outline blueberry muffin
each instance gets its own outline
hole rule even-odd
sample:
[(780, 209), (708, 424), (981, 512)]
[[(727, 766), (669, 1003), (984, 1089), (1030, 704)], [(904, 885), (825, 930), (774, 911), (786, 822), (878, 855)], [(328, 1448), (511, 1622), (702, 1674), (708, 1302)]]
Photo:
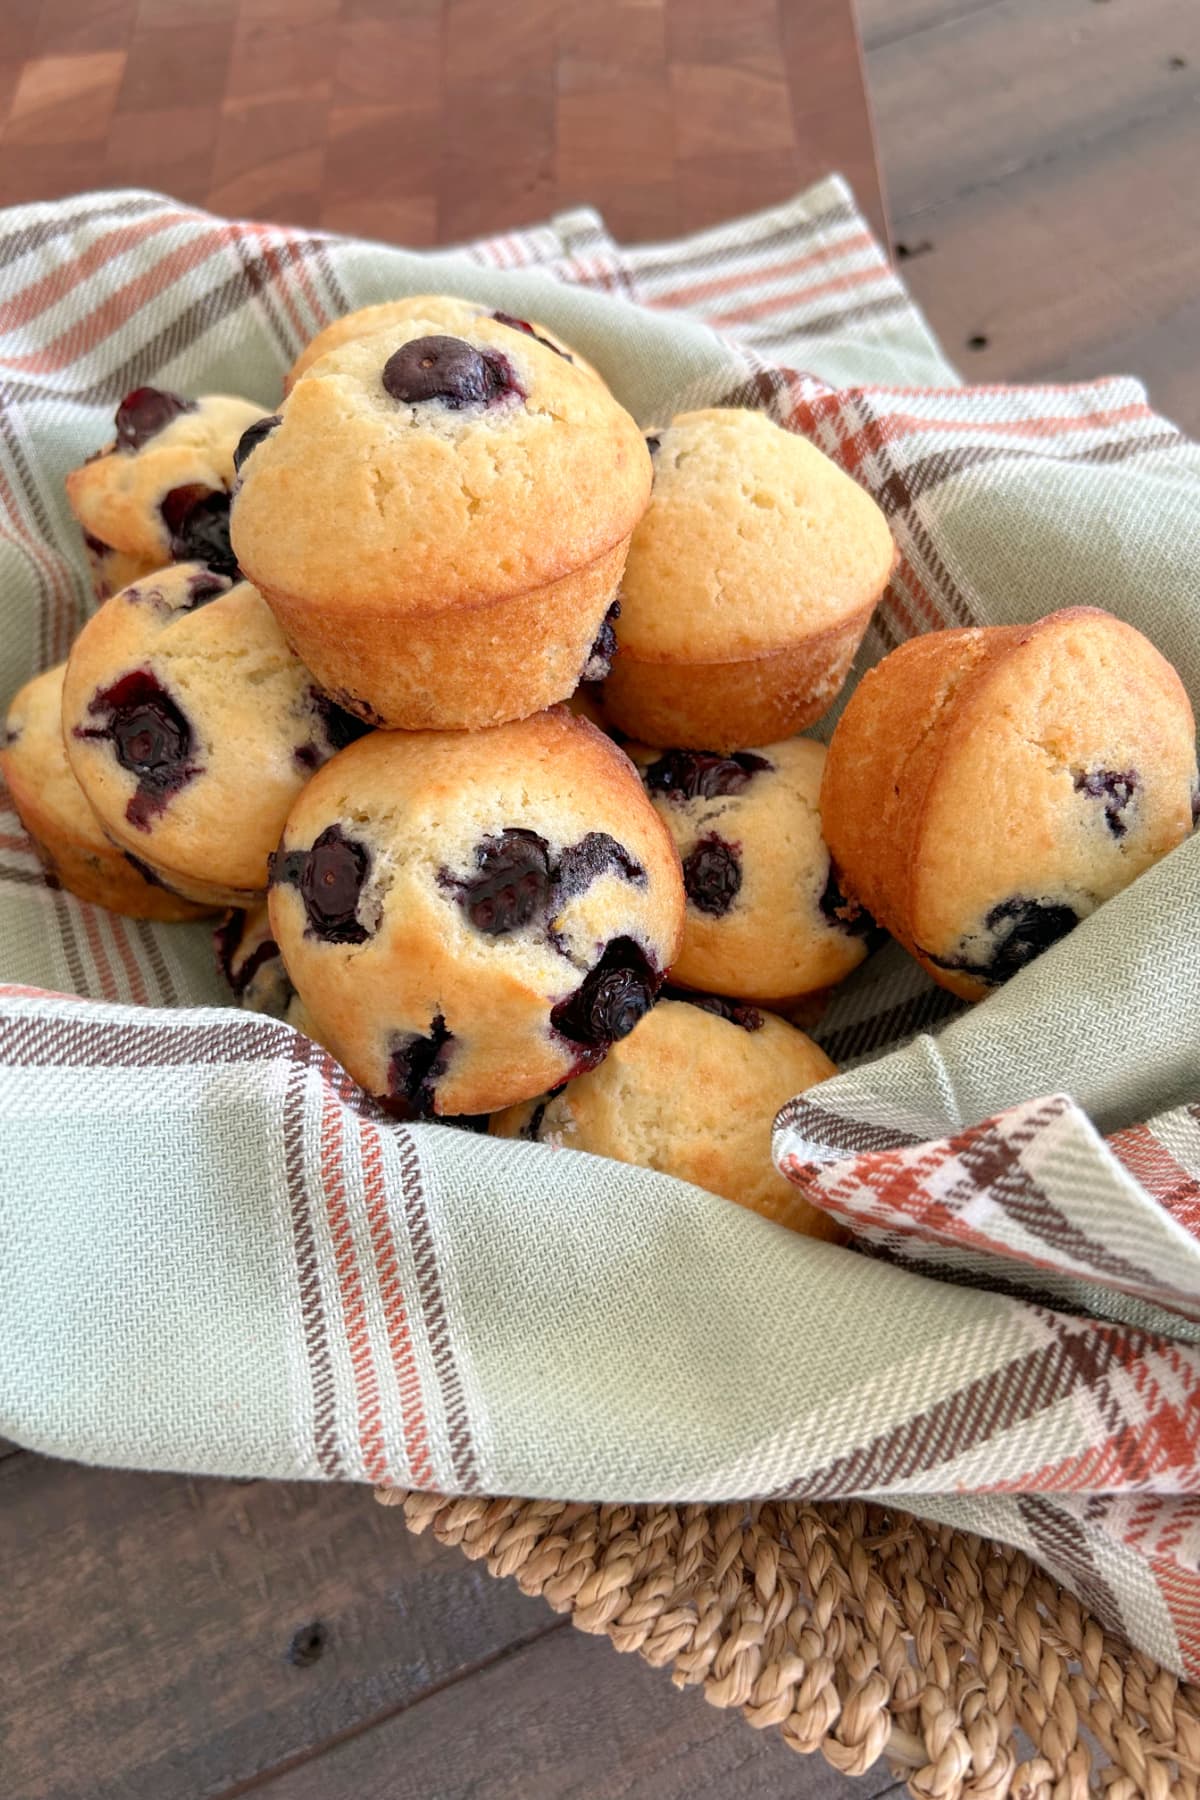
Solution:
[(87, 622), (68, 659), (63, 695), (63, 733), (73, 771), (110, 838), (174, 893), (212, 905), (243, 905), (267, 888), (268, 858), (278, 842), (290, 805), (315, 769), (364, 728), (321, 695), (256, 591), (196, 564), (178, 564), (114, 596)]
[(109, 841), (72, 773), (64, 746), (62, 724), (63, 663), (28, 682), (12, 700), (0, 746), (0, 774), (10, 791), (16, 809), (43, 861), (63, 887), (82, 899), (130, 917), (174, 922), (199, 918), (209, 909), (177, 897), (149, 880)]
[(663, 998), (599, 1067), (569, 1082), (563, 1090), (499, 1113), (490, 1121), (493, 1135), (531, 1140), (598, 1154), (677, 1176), (806, 1235), (836, 1240), (844, 1235), (830, 1217), (809, 1205), (773, 1165), (771, 1151), (772, 1123), (780, 1107), (793, 1096), (836, 1073), (835, 1065), (802, 1033), (772, 1014), (696, 995), (694, 1003)]
[(870, 496), (808, 441), (775, 425), (765, 414), (733, 408), (684, 413), (650, 439), (656, 473), (651, 503), (635, 531), (622, 584), (617, 658), (605, 689), (605, 709), (619, 729), (647, 743), (724, 751), (788, 737), (821, 717), (836, 698), (893, 566), (895, 551), (886, 520)]
[(651, 478), (650, 456), (636, 424), (603, 387), (538, 339), (484, 316), (450, 336), (436, 319), (414, 318), (343, 344), (314, 363), (292, 389), (279, 424), (245, 458), (232, 518), (233, 545), (241, 567), (272, 606), (290, 642), (338, 702), (372, 723), (403, 729), (465, 729), (525, 717), (573, 692), (604, 633), (634, 526), (647, 501)]
[(689, 987), (781, 1005), (836, 984), (861, 963), (867, 952), (872, 920), (842, 895), (822, 836), (819, 797), (826, 750), (814, 741), (796, 738), (762, 748), (728, 753), (628, 748), (652, 801), (673, 836), (681, 858), (687, 902), (683, 942), (671, 978)]
[(845, 890), (899, 939), (941, 985), (969, 1000), (986, 995), (1192, 833), (1198, 804), (1194, 720), (1187, 695), (1174, 669), (1138, 631), (1100, 610), (1073, 607), (1028, 626), (936, 632), (905, 643), (864, 676), (840, 720), (829, 750), (820, 800), (825, 835)]
[(600, 1061), (648, 1009), (677, 950), (684, 906), (678, 858), (628, 759), (594, 727), (560, 709), (480, 733), (376, 733), (353, 745), (315, 776), (292, 809), (271, 873), (271, 930), (321, 1040), (363, 1086), (403, 1116), (477, 1114), (529, 1097)]
[(334, 321), (309, 342), (284, 379), (285, 396), (317, 359), (342, 345), (386, 327), (405, 324), (412, 319), (436, 321), (441, 330), (454, 334), (469, 331), (474, 322), (482, 318), (491, 319), (512, 330), (537, 339), (598, 381), (599, 377), (589, 363), (541, 323), (524, 320), (502, 310), (496, 311), (469, 300), (451, 296), (421, 295), (404, 297), (355, 310)]
[[(66, 478), (67, 499), (89, 542), (93, 556), (107, 548), (155, 569), (175, 560), (199, 560), (227, 575), (237, 573), (229, 546), (229, 495), (235, 479), (234, 452), (243, 434), (262, 417), (262, 408), (254, 402), (230, 395), (206, 395), (193, 399), (147, 386), (128, 394), (117, 409), (114, 440)], [(104, 578), (111, 583), (133, 566), (127, 564)]]

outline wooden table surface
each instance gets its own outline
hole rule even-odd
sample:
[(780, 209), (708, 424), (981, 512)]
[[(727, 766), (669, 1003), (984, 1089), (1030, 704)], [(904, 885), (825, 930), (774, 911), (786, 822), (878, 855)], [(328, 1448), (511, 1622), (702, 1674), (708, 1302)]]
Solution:
[[(749, 1800), (881, 1794), (893, 1785), (884, 1769), (854, 1785), (626, 1658), (436, 1543), (413, 1539), (363, 1491), (88, 1471), (0, 1446), (0, 1536), (9, 1554), (0, 1661), (0, 1793), (8, 1800), (333, 1800)], [(0, 54), (0, 205), (118, 182), (157, 186), (208, 206), (429, 245), (536, 219), (562, 204), (595, 203), (619, 237), (665, 236), (781, 198), (832, 165), (848, 174), (877, 229), (884, 219), (849, 0), (179, 0), (6, 0)], [(1200, 9), (1195, 0), (863, 0), (863, 27), (899, 266), (969, 379), (1076, 378), (1121, 368), (1146, 377), (1159, 408), (1200, 428)]]

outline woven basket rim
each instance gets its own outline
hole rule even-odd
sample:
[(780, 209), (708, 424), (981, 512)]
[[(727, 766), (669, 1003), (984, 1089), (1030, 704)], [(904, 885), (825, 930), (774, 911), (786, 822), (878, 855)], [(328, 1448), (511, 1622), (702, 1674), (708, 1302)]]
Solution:
[(861, 1777), (882, 1757), (918, 1800), (1070, 1800), (1094, 1792), (1112, 1800), (1196, 1800), (1200, 1793), (1200, 1691), (1102, 1629), (1081, 1602), (1014, 1548), (862, 1501), (623, 1505), (438, 1495), (382, 1488), (375, 1498), (402, 1511), (408, 1530), (432, 1535), (570, 1616), (573, 1625), (670, 1672), (676, 1687), (699, 1686), (713, 1706), (738, 1707), (751, 1726), (777, 1728), (788, 1747), (805, 1754), (819, 1750), (841, 1774)]

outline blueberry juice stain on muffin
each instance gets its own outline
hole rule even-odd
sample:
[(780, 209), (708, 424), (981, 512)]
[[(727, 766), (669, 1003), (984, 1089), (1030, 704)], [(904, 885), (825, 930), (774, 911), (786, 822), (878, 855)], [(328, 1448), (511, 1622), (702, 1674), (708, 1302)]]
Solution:
[(110, 742), (119, 765), (137, 776), (137, 787), (125, 810), (129, 824), (149, 832), (153, 816), (164, 809), (170, 797), (203, 771), (196, 761), (193, 729), (181, 708), (152, 673), (145, 669), (133, 671), (106, 689), (97, 690), (90, 703), (88, 712), (103, 721), (95, 727), (75, 727), (76, 737)]
[(382, 370), (382, 384), (389, 395), (398, 402), (416, 405), (436, 401), (452, 411), (475, 405), (492, 406), (510, 398), (525, 398), (509, 359), (497, 350), (481, 350), (454, 336), (432, 335), (407, 341), (388, 358)]

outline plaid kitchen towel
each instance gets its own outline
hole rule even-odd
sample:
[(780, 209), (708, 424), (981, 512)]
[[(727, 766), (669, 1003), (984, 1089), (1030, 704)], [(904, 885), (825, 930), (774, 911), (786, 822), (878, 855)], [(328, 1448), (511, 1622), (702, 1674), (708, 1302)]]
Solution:
[[(847, 1072), (786, 1106), (774, 1130), (778, 1166), (857, 1233), (854, 1251), (802, 1239), (679, 1181), (578, 1153), (382, 1119), (324, 1052), (280, 1023), (231, 1011), (212, 968), (207, 928), (133, 924), (77, 902), (48, 880), (0, 792), (0, 1430), (30, 1447), (94, 1462), (242, 1475), (343, 1478), (438, 1490), (635, 1501), (869, 1495), (1020, 1545), (1084, 1597), (1100, 1618), (1170, 1667), (1200, 1678), (1200, 842), (1192, 839), (977, 1009), (962, 1009), (892, 946), (836, 995), (819, 1035)], [(451, 254), (421, 256), (299, 231), (216, 220), (149, 193), (98, 194), (0, 215), (0, 705), (31, 672), (63, 656), (89, 605), (81, 547), (63, 500), (63, 474), (104, 439), (118, 398), (137, 383), (246, 392), (271, 409), (291, 357), (333, 315), (401, 291), (458, 291), (546, 321), (585, 351), (647, 427), (687, 404), (753, 403), (814, 440), (874, 493), (889, 515), (902, 558), (858, 661), (860, 670), (906, 636), (943, 625), (1021, 621), (1074, 602), (1101, 602), (1147, 631), (1200, 702), (1200, 455), (1127, 380), (1038, 388), (962, 387), (836, 180), (786, 205), (683, 242), (620, 249), (590, 211)]]

